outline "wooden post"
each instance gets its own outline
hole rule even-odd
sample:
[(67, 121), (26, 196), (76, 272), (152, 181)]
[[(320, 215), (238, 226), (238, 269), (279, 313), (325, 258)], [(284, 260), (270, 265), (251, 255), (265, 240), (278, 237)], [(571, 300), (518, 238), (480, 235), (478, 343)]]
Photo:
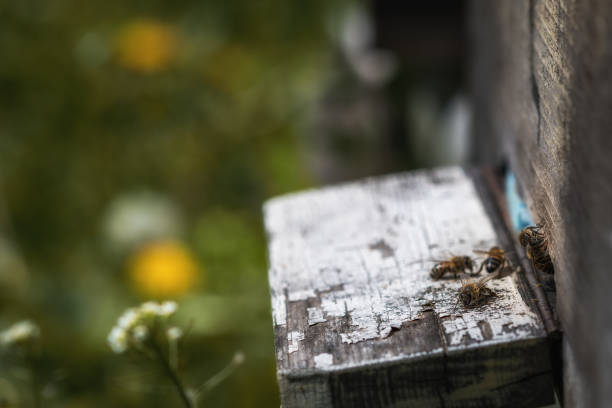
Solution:
[(564, 330), (565, 405), (569, 407), (606, 407), (612, 400), (612, 322), (609, 310), (612, 276), (609, 259), (612, 249), (612, 46), (612, 2), (605, 0), (520, 0), (503, 2), (473, 1), (471, 5), (472, 49), (472, 88), (474, 92), (477, 149), (476, 156), (479, 160), (506, 158), (517, 175), (534, 218), (546, 224), (555, 270), (559, 316)]
[(435, 281), (430, 276), (432, 260), (447, 258), (451, 255), (473, 255), (472, 249), (487, 249), (495, 245), (511, 248), (511, 242), (480, 179), (461, 168), (454, 167), (382, 177), (275, 198), (265, 205), (265, 223), (269, 238), (270, 278), (278, 376), (283, 407), (388, 407), (392, 406), (455, 407), (539, 407), (553, 402), (552, 384), (547, 335), (534, 295), (527, 286), (521, 273), (509, 273), (486, 283), (496, 294), (486, 304), (473, 308), (465, 308), (457, 299), (462, 282), (450, 275)]

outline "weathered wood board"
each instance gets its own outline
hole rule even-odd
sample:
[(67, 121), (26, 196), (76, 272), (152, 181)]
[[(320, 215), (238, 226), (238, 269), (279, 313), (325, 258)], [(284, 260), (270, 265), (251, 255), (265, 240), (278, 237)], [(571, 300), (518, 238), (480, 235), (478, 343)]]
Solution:
[(505, 157), (517, 176), (534, 219), (546, 224), (555, 271), (557, 309), (563, 331), (565, 375), (564, 400), (567, 407), (608, 407), (612, 398), (612, 321), (609, 310), (612, 277), (609, 258), (612, 248), (612, 140), (610, 134), (612, 127), (612, 23), (612, 2), (605, 0), (518, 0), (509, 2), (472, 1), (471, 7), (473, 60), (472, 65), (474, 111), (478, 113), (475, 130), (478, 163)]
[(552, 387), (546, 334), (540, 317), (519, 275), (513, 274), (488, 282), (497, 296), (484, 306), (467, 310), (456, 301), (461, 280), (450, 278), (433, 281), (428, 274), (435, 260), (507, 243), (479, 194), (474, 178), (462, 168), (452, 167), (389, 176), (294, 194), (270, 200), (265, 206), (265, 224), (269, 237), (270, 280), (279, 384), (283, 407), (503, 407), (538, 407), (552, 402)]

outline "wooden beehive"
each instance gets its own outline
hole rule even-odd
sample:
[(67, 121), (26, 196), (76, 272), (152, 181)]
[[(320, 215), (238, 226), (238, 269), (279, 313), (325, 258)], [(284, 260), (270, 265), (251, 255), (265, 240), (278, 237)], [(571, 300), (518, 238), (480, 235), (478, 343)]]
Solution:
[(512, 243), (479, 176), (458, 166), (399, 174), (298, 193), (273, 199), (265, 205), (265, 224), (269, 239), (270, 279), (278, 376), (283, 407), (537, 407), (554, 402), (547, 333), (536, 298), (520, 271), (487, 283), (497, 295), (483, 306), (467, 309), (457, 301), (461, 280), (450, 277), (435, 281), (428, 275), (434, 260), (454, 255), (472, 255), (473, 249), (486, 249), (495, 245), (512, 249)]
[(497, 165), (503, 160), (515, 173), (534, 221), (546, 224), (550, 255), (555, 267), (556, 313), (563, 329), (563, 401), (566, 407), (609, 407), (612, 400), (612, 322), (609, 309), (612, 280), (609, 256), (612, 251), (612, 140), (610, 134), (612, 127), (612, 25), (610, 21), (612, 2), (605, 0), (519, 0), (515, 1), (472, 1), (469, 14), (471, 31), (471, 85), (475, 112), (474, 145), (479, 164), (487, 162)]

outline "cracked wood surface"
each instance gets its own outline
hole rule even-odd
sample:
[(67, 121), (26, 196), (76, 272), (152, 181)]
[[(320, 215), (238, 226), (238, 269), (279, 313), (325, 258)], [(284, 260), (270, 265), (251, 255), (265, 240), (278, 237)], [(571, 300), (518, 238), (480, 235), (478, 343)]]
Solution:
[(279, 382), (283, 407), (423, 406), (440, 407), (483, 407), (506, 406), (512, 400), (515, 407), (533, 407), (550, 403), (552, 396), (546, 333), (540, 318), (519, 276), (512, 274), (487, 283), (497, 296), (481, 307), (467, 310), (456, 301), (461, 281), (449, 278), (434, 281), (428, 276), (433, 261), (507, 243), (481, 196), (475, 179), (462, 168), (453, 167), (381, 177), (271, 199), (265, 206), (265, 223), (269, 238), (270, 279)]

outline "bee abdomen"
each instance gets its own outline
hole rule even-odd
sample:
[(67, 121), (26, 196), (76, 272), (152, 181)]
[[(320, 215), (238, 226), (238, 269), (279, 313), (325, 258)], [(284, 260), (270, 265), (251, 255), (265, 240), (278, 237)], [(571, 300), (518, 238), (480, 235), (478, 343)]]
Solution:
[(547, 241), (544, 235), (543, 234), (539, 234), (537, 235), (532, 237), (532, 238), (529, 243), (529, 246), (534, 249), (545, 252), (547, 251)]
[(551, 273), (555, 270), (554, 269), (548, 250), (547, 240), (542, 236), (541, 239), (535, 240), (532, 241), (528, 250), (528, 256), (531, 257), (536, 268), (544, 272)]
[(486, 263), (486, 269), (488, 273), (491, 273), (498, 269), (501, 264), (501, 261), (497, 258), (492, 258), (492, 257), (488, 259)]
[(535, 255), (533, 261), (534, 265), (540, 270), (544, 272), (551, 273), (555, 270), (554, 269), (551, 258), (550, 257), (547, 252), (540, 252), (542, 253), (533, 254)]

